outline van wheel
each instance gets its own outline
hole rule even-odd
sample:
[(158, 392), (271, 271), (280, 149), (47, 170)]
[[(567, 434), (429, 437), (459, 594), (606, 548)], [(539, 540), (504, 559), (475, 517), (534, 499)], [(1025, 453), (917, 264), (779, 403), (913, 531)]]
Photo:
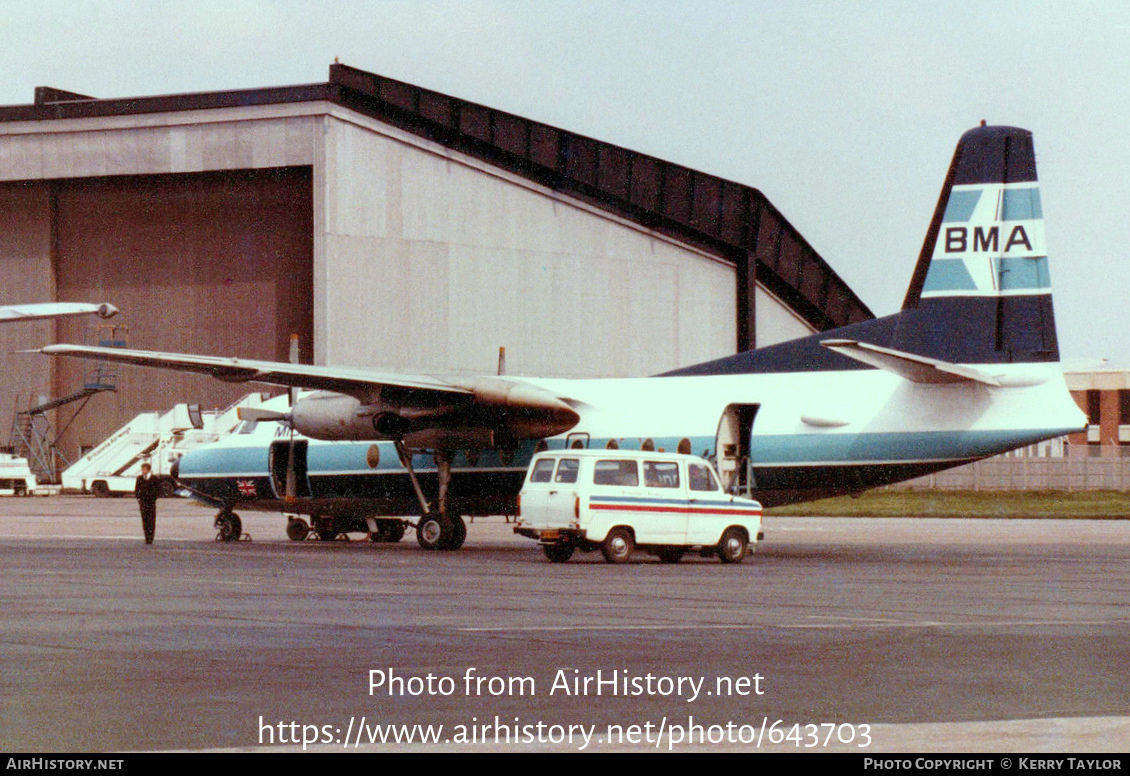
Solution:
[(608, 563), (621, 564), (627, 562), (630, 558), (634, 548), (634, 542), (631, 532), (625, 528), (620, 527), (610, 530), (601, 546), (603, 556)]
[(716, 551), (718, 558), (724, 563), (740, 563), (744, 558), (747, 552), (748, 537), (743, 529), (735, 527), (731, 527), (724, 532)]
[(672, 564), (680, 562), (685, 553), (685, 547), (666, 546), (660, 548), (657, 552), (659, 559), (664, 563)]
[(569, 560), (574, 553), (575, 547), (572, 543), (560, 543), (556, 544), (551, 544), (543, 545), (542, 549), (545, 555), (551, 562), (558, 563), (563, 563)]

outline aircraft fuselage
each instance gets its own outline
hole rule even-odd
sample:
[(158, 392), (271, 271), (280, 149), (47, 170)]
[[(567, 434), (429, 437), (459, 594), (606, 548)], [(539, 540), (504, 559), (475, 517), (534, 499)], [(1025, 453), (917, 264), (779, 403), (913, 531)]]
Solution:
[[(532, 379), (520, 381), (568, 398), (580, 421), (566, 433), (538, 442), (527, 440), (495, 449), (455, 451), (450, 496), (453, 509), (465, 515), (512, 513), (528, 461), (537, 449), (570, 447), (681, 450), (714, 460), (724, 478), (744, 486), (766, 506), (853, 492), (930, 473), (1078, 430), (1085, 421), (1066, 390), (1058, 364), (994, 365), (1007, 386), (998, 388), (972, 383), (916, 384), (884, 370), (867, 368), (825, 372), (576, 380)], [(313, 514), (336, 511), (386, 516), (417, 515), (421, 510), (391, 441), (322, 441), (303, 438), (278, 423), (261, 423), (249, 433), (238, 433), (223, 442), (188, 454), (179, 464), (180, 482), (210, 501), (243, 508)], [(293, 500), (285, 502), (285, 460), (293, 447), (300, 474)], [(436, 473), (429, 454), (417, 452), (412, 460), (426, 490), (433, 486)]]

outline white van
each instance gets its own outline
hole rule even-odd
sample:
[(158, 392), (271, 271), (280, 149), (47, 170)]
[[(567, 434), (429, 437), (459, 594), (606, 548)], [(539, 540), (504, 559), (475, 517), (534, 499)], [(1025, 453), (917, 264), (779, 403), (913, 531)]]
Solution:
[(537, 540), (551, 562), (566, 562), (577, 548), (587, 552), (599, 548), (609, 563), (626, 563), (635, 547), (642, 547), (669, 564), (678, 562), (689, 548), (700, 548), (703, 555), (716, 554), (723, 563), (738, 563), (761, 537), (761, 505), (755, 501), (729, 495), (722, 490), (712, 466), (703, 459), (691, 455), (642, 451), (571, 449), (538, 453), (532, 460), (519, 499), (519, 515), (514, 532)]

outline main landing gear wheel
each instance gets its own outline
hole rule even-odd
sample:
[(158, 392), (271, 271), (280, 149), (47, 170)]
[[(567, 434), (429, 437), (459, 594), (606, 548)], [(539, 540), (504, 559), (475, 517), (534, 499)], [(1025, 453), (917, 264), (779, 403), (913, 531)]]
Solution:
[(237, 541), (242, 534), (241, 520), (237, 514), (230, 512), (221, 512), (216, 518), (214, 525), (218, 532), (218, 539), (223, 542), (230, 542)]
[(407, 525), (404, 521), (396, 520), (381, 519), (377, 521), (377, 526), (375, 531), (370, 533), (370, 541), (374, 542), (397, 543), (402, 539), (406, 531)]
[(461, 517), (446, 517), (435, 514), (429, 514), (422, 517), (417, 524), (417, 541), (422, 548), (429, 550), (457, 550), (462, 546), (465, 540), (467, 531), (465, 523)]
[(626, 563), (630, 558), (634, 548), (634, 540), (630, 531), (622, 527), (618, 527), (609, 531), (601, 547), (602, 553), (607, 563), (619, 564)]
[(335, 517), (331, 514), (326, 516), (313, 516), (311, 520), (313, 529), (319, 541), (327, 542), (335, 540), (341, 532), (338, 528)]
[(309, 525), (303, 520), (299, 518), (289, 518), (286, 530), (287, 535), (290, 540), (300, 542), (306, 539), (310, 531)]
[(452, 526), (452, 530), (447, 544), (443, 549), (454, 550), (459, 550), (463, 545), (467, 535), (467, 525), (461, 516), (456, 516), (453, 518), (449, 518)]
[(745, 557), (747, 550), (748, 538), (744, 530), (732, 526), (724, 532), (716, 551), (719, 558), (723, 563), (740, 563)]

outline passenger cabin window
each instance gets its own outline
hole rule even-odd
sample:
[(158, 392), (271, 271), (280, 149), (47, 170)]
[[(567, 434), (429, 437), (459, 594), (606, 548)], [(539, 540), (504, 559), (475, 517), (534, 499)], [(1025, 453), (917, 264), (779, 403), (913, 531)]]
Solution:
[(555, 462), (554, 458), (545, 458), (536, 461), (530, 480), (533, 483), (545, 483), (551, 481)]
[(717, 482), (710, 468), (704, 465), (688, 463), (688, 471), (689, 489), (693, 491), (698, 491), (713, 492), (719, 490)]
[(579, 459), (569, 458), (562, 458), (558, 466), (555, 482), (560, 483), (576, 483), (578, 478)]
[(644, 478), (646, 487), (669, 488), (678, 488), (680, 485), (678, 464), (674, 462), (660, 462), (644, 461)]
[(638, 486), (639, 482), (638, 469), (635, 461), (615, 460), (598, 460), (595, 464), (593, 478), (593, 483), (597, 485), (628, 486)]

